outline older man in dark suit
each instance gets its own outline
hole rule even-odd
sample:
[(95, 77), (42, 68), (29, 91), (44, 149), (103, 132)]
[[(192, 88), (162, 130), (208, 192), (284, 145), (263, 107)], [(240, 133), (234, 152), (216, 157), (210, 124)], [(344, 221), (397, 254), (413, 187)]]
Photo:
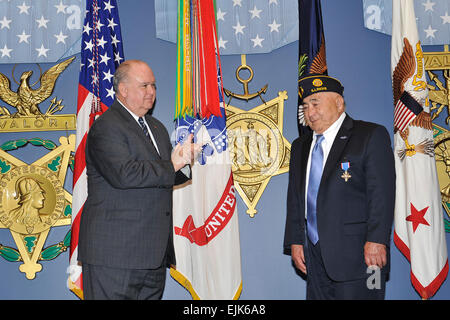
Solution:
[(190, 163), (199, 148), (189, 138), (182, 146), (178, 144), (173, 150), (167, 130), (160, 122), (148, 113), (153, 107), (156, 96), (155, 77), (150, 67), (142, 61), (130, 60), (122, 63), (114, 74), (114, 88), (116, 92), (116, 102), (94, 122), (89, 132), (86, 145), (86, 161), (88, 181), (88, 196), (81, 217), (78, 256), (83, 268), (83, 290), (85, 299), (160, 299), (165, 285), (166, 266), (175, 263), (172, 236), (172, 190), (174, 185), (187, 180), (179, 170)]
[(395, 172), (394, 161), (389, 134), (383, 126), (368, 122), (354, 120), (345, 114), (345, 103), (343, 97), (343, 87), (337, 79), (321, 75), (310, 75), (299, 80), (299, 92), (302, 96), (305, 121), (312, 131), (293, 141), (291, 154), (287, 206), (287, 215), (284, 244), (285, 248), (291, 255), (295, 266), (307, 275), (307, 299), (384, 299), (385, 287), (386, 276), (389, 270), (389, 255), (390, 235), (394, 211), (395, 187)]

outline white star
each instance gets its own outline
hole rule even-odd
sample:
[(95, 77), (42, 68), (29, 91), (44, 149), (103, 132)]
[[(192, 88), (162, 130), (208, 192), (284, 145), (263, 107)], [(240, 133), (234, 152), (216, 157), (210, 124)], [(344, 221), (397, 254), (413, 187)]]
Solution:
[(448, 11), (447, 13), (446, 11), (445, 16), (440, 16), (443, 20), (443, 22), (441, 23), (445, 24), (449, 23), (450, 25), (450, 16), (448, 15)]
[(234, 30), (235, 28), (235, 34), (236, 36), (239, 32), (240, 33), (244, 34), (243, 29), (247, 26), (241, 26), (239, 21), (238, 21), (236, 26), (232, 26), (233, 28)]
[(425, 3), (423, 3), (421, 4), (425, 6), (425, 11), (434, 11), (433, 8), (433, 7), (435, 4), (434, 2), (430, 2), (430, 0), (426, 0), (428, 1)]
[(29, 43), (28, 40), (28, 38), (32, 35), (28, 35), (24, 33), (26, 32), (23, 30), (22, 34), (16, 36), (19, 37), (19, 43), (26, 42), (24, 43)]
[(83, 33), (87, 33), (88, 36), (89, 34), (89, 33), (92, 29), (91, 27), (90, 29), (89, 23), (88, 21), (86, 25), (84, 25), (83, 29)]
[(113, 31), (114, 29), (114, 27), (118, 25), (118, 23), (117, 25), (114, 21), (114, 18), (110, 19), (112, 20), (107, 19), (108, 21), (108, 27), (110, 27)]
[(10, 24), (12, 20), (8, 20), (6, 17), (5, 15), (1, 21), (0, 19), (1, 29), (6, 28), (10, 29), (9, 24)]
[(217, 12), (217, 20), (220, 20), (225, 21), (224, 17), (226, 13), (226, 12), (221, 11), (220, 7)]
[(233, 7), (239, 5), (241, 7), (242, 7), (242, 3), (241, 5), (242, 0), (233, 0)]
[(63, 42), (61, 43), (65, 44), (65, 39), (69, 36), (64, 35), (61, 30), (60, 32), (57, 36), (55, 33), (54, 37), (58, 38), (57, 39), (56, 43)]
[(273, 3), (277, 5), (278, 5), (278, 4), (277, 0), (269, 0), (269, 5)]
[(227, 40), (223, 40), (221, 36), (220, 35), (219, 44), (219, 48), (227, 49), (226, 48), (226, 43), (229, 41)]
[(113, 79), (113, 74), (111, 74), (109, 69), (108, 68), (107, 72), (103, 72), (104, 74), (104, 79), (102, 80), (105, 80), (109, 82), (111, 82), (112, 77)]
[(43, 56), (47, 57), (47, 51), (49, 51), (49, 49), (46, 49), (43, 45), (42, 43), (40, 48), (36, 48), (36, 51), (38, 51), (38, 57)]
[(433, 37), (431, 38), (435, 38), (434, 34), (437, 30), (436, 29), (432, 29), (431, 25), (428, 25), (430, 26), (426, 29), (423, 30), (426, 32), (426, 38)]
[(108, 42), (104, 40), (104, 36), (102, 36), (101, 39), (98, 39), (98, 46), (101, 46), (104, 50), (104, 45)]
[(42, 15), (41, 18), (38, 20), (35, 21), (38, 23), (38, 28), (45, 27), (43, 28), (47, 28), (47, 24), (49, 21), (50, 20), (46, 20)]
[(120, 53), (114, 53), (115, 58), (114, 61), (118, 63), (120, 63), (121, 59), (122, 61), (123, 59), (124, 58), (120, 57)]
[(262, 11), (263, 10), (259, 10), (256, 8), (256, 4), (253, 9), (254, 10), (250, 10), (248, 11), (252, 14), (251, 19), (256, 18), (254, 17), (260, 18), (260, 15), (259, 15)]
[(96, 74), (94, 72), (91, 76), (92, 79), (91, 84), (95, 86), (97, 83), (98, 85), (98, 78)]
[(120, 41), (118, 40), (116, 35), (112, 35), (111, 38), (111, 43), (115, 46), (117, 47), (117, 45)]
[(20, 11), (19, 14), (25, 13), (25, 14), (29, 15), (28, 8), (29, 10), (30, 6), (28, 6), (24, 3), (26, 2), (23, 2), (22, 5), (16, 7), (19, 8)]
[(65, 13), (65, 9), (67, 6), (68, 5), (64, 5), (61, 0), (60, 3), (58, 5), (54, 5), (54, 6), (57, 10), (57, 14), (61, 12), (64, 13)]
[(253, 41), (253, 47), (254, 47), (258, 46), (262, 48), (262, 40), (263, 42), (264, 38), (259, 38), (259, 35), (257, 34), (256, 38), (250, 40)]
[(109, 0), (106, 4), (105, 2), (105, 9), (103, 10), (108, 10), (109, 12), (110, 13), (111, 13), (111, 9), (112, 9), (115, 7), (111, 5)]
[(89, 63), (88, 68), (94, 68), (94, 58), (90, 59), (88, 58)]
[(6, 43), (3, 48), (4, 49), (0, 49), (0, 51), (2, 54), (1, 58), (2, 57), (7, 56), (10, 58), (11, 58), (10, 53), (10, 52), (14, 50), (10, 49), (8, 49), (7, 45), (6, 47)]
[(106, 90), (108, 93), (106, 97), (111, 97), (113, 100), (114, 98), (115, 93), (113, 87), (109, 88), (111, 89), (106, 89)]
[(268, 24), (268, 25), (270, 28), (270, 32), (277, 31), (275, 32), (279, 32), (279, 30), (278, 30), (281, 25), (282, 24), (277, 24), (275, 20), (275, 18), (272, 23), (273, 24)]
[(105, 65), (107, 65), (109, 60), (111, 59), (110, 56), (109, 58), (107, 53), (106, 51), (104, 55), (100, 55), (101, 59), (100, 63), (105, 63)]
[(99, 19), (97, 22), (97, 24), (95, 24), (95, 28), (100, 32), (101, 32), (101, 27), (105, 25), (104, 24), (103, 25)]
[(90, 39), (89, 42), (85, 41), (84, 42), (86, 46), (85, 45), (85, 50), (90, 50), (92, 53), (93, 46), (92, 39)]

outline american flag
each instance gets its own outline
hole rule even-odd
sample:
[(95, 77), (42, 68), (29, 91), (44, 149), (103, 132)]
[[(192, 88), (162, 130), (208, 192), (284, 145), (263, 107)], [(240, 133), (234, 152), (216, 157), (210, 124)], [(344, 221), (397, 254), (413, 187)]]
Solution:
[[(416, 15), (416, 22), (420, 41), (422, 45), (447, 45), (450, 38), (450, 1), (446, 0), (418, 0), (413, 3)], [(392, 30), (392, 0), (363, 0), (364, 18), (365, 27), (369, 29), (387, 34), (391, 34)]]
[(422, 110), (422, 108), (418, 102), (407, 92), (405, 91), (401, 96), (395, 106), (394, 113), (394, 128), (401, 132), (405, 130), (408, 126), (416, 117)]
[(68, 286), (77, 296), (82, 297), (82, 270), (77, 260), (78, 238), (81, 213), (84, 203), (87, 197), (87, 182), (85, 158), (85, 144), (88, 131), (93, 121), (111, 105), (114, 100), (113, 75), (117, 67), (124, 59), (121, 32), (117, 5), (116, 0), (88, 0), (86, 5), (87, 11), (83, 28), (81, 50), (81, 65), (78, 91), (76, 147), (73, 183), (72, 236), (70, 251), (70, 260)]

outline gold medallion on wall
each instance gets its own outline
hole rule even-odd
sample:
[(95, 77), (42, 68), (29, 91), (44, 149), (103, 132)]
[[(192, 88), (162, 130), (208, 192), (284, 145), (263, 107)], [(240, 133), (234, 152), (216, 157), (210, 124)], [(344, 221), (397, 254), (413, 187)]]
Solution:
[[(290, 151), (291, 145), (283, 136), (283, 118), (284, 102), (287, 98), (287, 91), (279, 91), (278, 96), (267, 102), (260, 96), (266, 92), (267, 85), (254, 93), (249, 93), (248, 84), (253, 77), (253, 70), (246, 63), (245, 55), (241, 55), (241, 63), (236, 72), (236, 78), (244, 85), (244, 94), (233, 93), (225, 89), (225, 94), (231, 98), (226, 107), (228, 142), (235, 186), (242, 199), (247, 206), (247, 213), (253, 218), (257, 212), (256, 206), (272, 176), (287, 172), (289, 168)], [(248, 111), (229, 105), (232, 97), (243, 100), (250, 100), (258, 97), (262, 100), (262, 104)], [(243, 68), (250, 72), (249, 79), (242, 79), (239, 73)]]
[[(46, 240), (53, 227), (70, 225), (72, 196), (65, 188), (67, 170), (73, 165), (75, 148), (75, 135), (67, 135), (68, 130), (75, 130), (76, 118), (75, 114), (61, 115), (53, 115), (63, 109), (62, 100), (52, 98), (46, 111), (42, 112), (39, 105), (50, 98), (57, 79), (63, 70), (73, 61), (74, 57), (53, 66), (43, 73), (39, 76), (40, 87), (33, 90), (29, 82), (32, 71), (23, 72), (15, 92), (10, 89), (10, 80), (0, 72), (0, 102), (6, 102), (10, 107), (0, 106), (0, 132), (20, 132), (66, 130), (66, 135), (59, 137), (59, 145), (52, 141), (44, 138), (21, 138), (0, 143), (0, 229), (9, 229), (17, 248), (0, 244), (0, 256), (10, 262), (21, 262), (19, 269), (30, 280), (35, 278), (37, 272), (43, 270), (40, 262), (54, 259), (70, 246), (70, 232), (58, 243), (45, 247)], [(30, 164), (14, 156), (14, 152), (19, 149), (29, 151), (28, 155), (37, 154), (42, 156)], [(14, 67), (12, 71), (12, 79), (16, 81), (14, 77)]]
[[(429, 97), (432, 105), (431, 110), (432, 114), (435, 151), (436, 164), (443, 205), (448, 217), (450, 217), (450, 132), (445, 128), (437, 124), (435, 120), (439, 118), (444, 121), (447, 128), (450, 120), (449, 108), (450, 94), (450, 54), (448, 45), (446, 45), (443, 52), (424, 52), (424, 63), (429, 79), (428, 83)], [(450, 233), (450, 226), (446, 218), (446, 231)]]

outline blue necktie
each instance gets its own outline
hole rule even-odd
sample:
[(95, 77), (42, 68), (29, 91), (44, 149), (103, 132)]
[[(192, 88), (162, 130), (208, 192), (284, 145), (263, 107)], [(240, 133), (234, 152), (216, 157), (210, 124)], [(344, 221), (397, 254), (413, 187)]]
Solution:
[(310, 240), (314, 245), (318, 242), (319, 238), (318, 234), (317, 225), (316, 207), (317, 197), (323, 169), (323, 151), (321, 146), (324, 136), (322, 135), (317, 135), (317, 140), (312, 152), (311, 158), (311, 162), (309, 178), (307, 196), (307, 233)]
[(146, 138), (150, 138), (150, 135), (148, 131), (147, 127), (144, 122), (144, 120), (141, 116), (140, 118), (139, 116), (138, 121), (141, 127), (144, 132), (144, 134), (148, 137)]

